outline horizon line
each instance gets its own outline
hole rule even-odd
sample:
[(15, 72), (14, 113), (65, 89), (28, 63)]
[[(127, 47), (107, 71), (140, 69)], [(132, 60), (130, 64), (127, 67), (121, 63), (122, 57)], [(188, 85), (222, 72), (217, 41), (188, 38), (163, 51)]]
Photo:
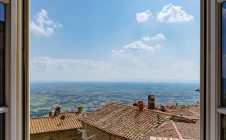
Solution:
[(77, 82), (86, 83), (84, 82), (91, 83), (178, 83), (176, 84), (183, 83), (195, 83), (199, 84), (201, 82), (197, 80), (192, 81), (192, 80), (185, 81), (173, 80), (168, 80), (164, 81), (166, 80), (156, 81), (158, 80), (154, 81), (100, 81), (84, 80), (77, 81), (75, 80), (53, 80), (48, 81), (42, 80), (44, 81), (38, 80), (30, 80), (30, 83), (54, 83), (69, 82)]

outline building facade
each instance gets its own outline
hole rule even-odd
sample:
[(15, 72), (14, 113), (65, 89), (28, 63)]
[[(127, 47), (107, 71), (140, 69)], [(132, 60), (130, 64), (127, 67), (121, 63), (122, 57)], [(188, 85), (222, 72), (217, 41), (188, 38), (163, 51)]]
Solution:
[(61, 107), (56, 107), (54, 113), (52, 113), (50, 112), (48, 117), (31, 118), (30, 123), (30, 140), (82, 140), (81, 133), (77, 130), (82, 127), (81, 123), (78, 119), (82, 117), (82, 113), (81, 115), (82, 109), (81, 111), (80, 107), (78, 112), (61, 113), (60, 108)]

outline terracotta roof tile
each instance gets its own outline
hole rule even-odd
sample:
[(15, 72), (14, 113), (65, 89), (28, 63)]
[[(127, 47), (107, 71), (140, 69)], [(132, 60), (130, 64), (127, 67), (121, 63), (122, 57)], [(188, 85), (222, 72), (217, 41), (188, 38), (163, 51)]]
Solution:
[[(168, 140), (172, 139), (173, 140), (179, 140), (181, 136), (188, 139), (194, 135), (187, 137), (183, 128), (180, 124), (188, 124), (189, 130), (196, 125), (197, 127), (197, 123), (188, 123), (194, 121), (189, 121), (194, 118), (189, 116), (195, 116), (190, 112), (182, 111), (182, 114), (178, 114), (178, 112), (168, 113), (163, 112), (154, 110), (145, 109), (142, 111), (137, 111), (137, 107), (129, 105), (122, 104), (116, 103), (110, 103), (93, 112), (87, 113), (87, 117), (80, 120), (84, 122), (108, 133), (129, 139), (134, 140), (140, 140), (146, 138), (156, 140), (160, 139)], [(178, 129), (176, 125), (180, 125)], [(185, 115), (185, 117), (182, 116)]]
[[(78, 128), (82, 127), (79, 120), (83, 121), (87, 123), (108, 133), (116, 135), (123, 137), (127, 139), (136, 140), (140, 140), (145, 138), (148, 140), (180, 140), (179, 136), (185, 139), (189, 139), (193, 140), (195, 139), (199, 139), (199, 117), (196, 112), (195, 115), (192, 111), (186, 110), (181, 111), (181, 110), (172, 111), (171, 113), (166, 113), (159, 111), (145, 109), (142, 111), (138, 111), (137, 107), (129, 105), (114, 103), (110, 103), (93, 112), (87, 113), (87, 118), (82, 118), (82, 114), (70, 113), (65, 113), (65, 119), (60, 121), (60, 117), (49, 117), (35, 118), (31, 119), (30, 124), (31, 128), (30, 133), (32, 134), (49, 132), (54, 131), (66, 130)], [(198, 119), (196, 123), (189, 123), (189, 118), (193, 120), (194, 116)]]
[(150, 137), (146, 139), (148, 140), (179, 140), (181, 139), (171, 138), (161, 137), (157, 137), (150, 136)]
[(169, 138), (175, 138), (179, 139), (179, 137), (171, 121), (172, 120), (168, 120), (166, 121), (162, 124), (162, 125), (155, 129), (150, 133), (150, 136), (160, 137)]
[(56, 131), (67, 130), (72, 129), (81, 128), (81, 122), (77, 119), (81, 118), (81, 114), (76, 113), (72, 112), (74, 113), (66, 113), (60, 114), (65, 116), (65, 119), (63, 120), (60, 119), (60, 116), (54, 117), (46, 117), (34, 118), (30, 119), (30, 134), (42, 133)]
[(170, 119), (172, 116), (171, 114), (158, 111), (156, 111), (145, 109), (143, 111), (139, 111), (138, 112), (137, 107), (123, 104), (114, 103), (110, 103), (95, 111), (90, 113), (87, 113), (87, 118), (82, 120), (83, 121), (91, 125), (107, 132), (108, 133), (114, 134), (125, 138), (137, 140), (141, 139), (152, 132), (162, 124), (166, 121)]
[(198, 113), (188, 109), (180, 109), (178, 110), (174, 110), (170, 111), (171, 114), (175, 114), (176, 115), (185, 117), (185, 118), (197, 120), (199, 119), (199, 114)]
[(199, 120), (195, 123), (189, 123), (179, 122), (175, 122), (176, 125), (178, 130), (183, 138), (184, 139), (191, 139), (195, 140), (193, 139), (197, 140), (200, 139), (200, 122)]

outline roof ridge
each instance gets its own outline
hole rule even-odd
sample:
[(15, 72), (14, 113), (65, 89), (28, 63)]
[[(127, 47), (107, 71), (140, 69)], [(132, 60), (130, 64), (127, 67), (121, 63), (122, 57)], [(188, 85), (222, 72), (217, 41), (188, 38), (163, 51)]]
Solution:
[[(164, 112), (157, 110), (152, 110), (145, 108), (143, 110), (151, 112), (159, 113), (165, 115), (169, 115), (167, 116), (173, 117), (182, 118), (188, 121), (189, 122), (193, 122), (193, 119), (190, 119), (186, 117), (174, 114), (166, 112)], [(127, 107), (135, 108), (137, 107), (129, 104), (124, 104), (116, 102), (110, 102), (108, 103), (100, 108), (100, 109), (108, 105), (119, 105)], [(185, 108), (184, 110), (186, 110)]]
[(196, 116), (199, 117), (201, 116), (196, 112), (190, 109), (187, 110)]
[(183, 138), (178, 129), (175, 123), (171, 120), (171, 122), (180, 140), (183, 140)]
[[(41, 133), (57, 131), (73, 129), (81, 128), (81, 122), (77, 119), (81, 117), (80, 113), (72, 113), (67, 112), (55, 117), (45, 117), (35, 118), (30, 120), (30, 133), (32, 134)], [(63, 115), (67, 116), (63, 119), (60, 119), (60, 117)], [(60, 125), (59, 127), (59, 123), (63, 123)]]
[(60, 115), (64, 115), (75, 114), (80, 115), (82, 113), (72, 112), (66, 112), (62, 113), (58, 116), (48, 116), (34, 117), (29, 119), (35, 120), (36, 119), (40, 119), (53, 118), (59, 117)]

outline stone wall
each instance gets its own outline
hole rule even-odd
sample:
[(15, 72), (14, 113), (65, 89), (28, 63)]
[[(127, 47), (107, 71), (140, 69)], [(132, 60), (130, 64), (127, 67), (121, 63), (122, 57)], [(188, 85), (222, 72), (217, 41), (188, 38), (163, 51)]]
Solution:
[[(129, 140), (127, 139), (116, 135), (110, 134), (102, 130), (87, 124), (86, 127), (88, 131), (88, 136), (96, 135), (95, 136), (95, 137), (89, 140)], [(85, 123), (82, 123), (83, 128), (85, 128)]]
[(72, 129), (70, 130), (65, 130), (61, 131), (49, 132), (45, 133), (33, 134), (30, 135), (30, 140), (82, 140), (81, 138), (81, 134), (78, 133), (77, 129)]

